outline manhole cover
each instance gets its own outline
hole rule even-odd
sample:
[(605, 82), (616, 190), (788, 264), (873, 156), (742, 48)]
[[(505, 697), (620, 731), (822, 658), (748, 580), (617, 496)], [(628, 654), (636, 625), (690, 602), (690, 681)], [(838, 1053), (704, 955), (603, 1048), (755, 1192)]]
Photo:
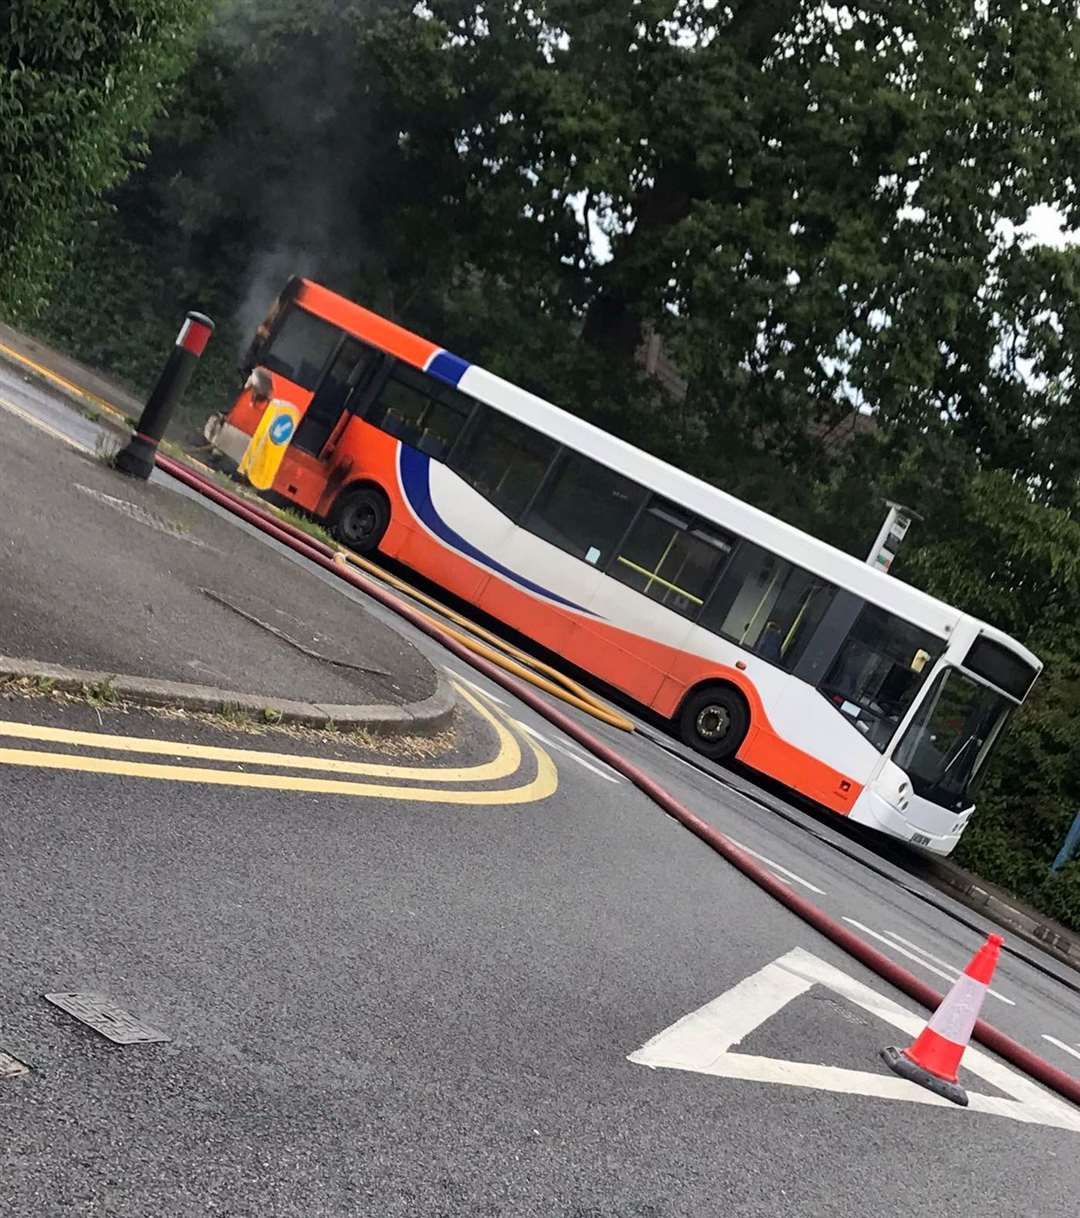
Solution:
[(0, 1080), (18, 1076), (29, 1072), (29, 1067), (19, 1060), (0, 1050)]
[(115, 1043), (124, 1044), (163, 1042), (170, 1039), (166, 1034), (146, 1024), (114, 1004), (105, 996), (93, 993), (52, 993), (44, 996), (47, 1001), (74, 1017)]

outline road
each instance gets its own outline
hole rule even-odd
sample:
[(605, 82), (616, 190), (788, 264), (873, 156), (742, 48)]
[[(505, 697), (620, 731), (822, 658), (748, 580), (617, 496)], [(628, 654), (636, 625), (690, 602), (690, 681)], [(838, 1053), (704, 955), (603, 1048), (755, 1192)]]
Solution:
[[(457, 740), (441, 757), (382, 759), (411, 773), (345, 775), (326, 761), (381, 764), (310, 740), (241, 739), (217, 725), (26, 698), (0, 702), (0, 1051), (31, 1069), (0, 1081), (0, 1175), (11, 1214), (498, 1215), (635, 1216), (1076, 1213), (1080, 1114), (990, 1058), (966, 1057), (972, 1109), (948, 1107), (888, 1074), (876, 1056), (882, 1046), (905, 1043), (926, 1014), (790, 914), (532, 710), (418, 634), (414, 641), (464, 685)], [(970, 914), (819, 821), (730, 775), (713, 774), (643, 736), (617, 735), (590, 722), (693, 809), (760, 856), (776, 874), (942, 989), (979, 943)], [(1029, 946), (1002, 959), (984, 1015), (1064, 1069), (1080, 1072), (1080, 1004), (1076, 975)], [(43, 999), (44, 993), (97, 990), (171, 1039), (116, 1047)], [(17, 406), (80, 441), (87, 425), (27, 386)], [(219, 747), (292, 753), (306, 764), (218, 757)]]

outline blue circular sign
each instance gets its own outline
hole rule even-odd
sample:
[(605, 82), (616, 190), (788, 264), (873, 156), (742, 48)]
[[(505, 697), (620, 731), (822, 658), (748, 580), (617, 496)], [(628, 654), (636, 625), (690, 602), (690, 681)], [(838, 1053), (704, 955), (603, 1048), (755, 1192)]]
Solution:
[(269, 438), (274, 445), (284, 445), (290, 440), (294, 430), (294, 421), (289, 415), (282, 415), (273, 421), (269, 430)]

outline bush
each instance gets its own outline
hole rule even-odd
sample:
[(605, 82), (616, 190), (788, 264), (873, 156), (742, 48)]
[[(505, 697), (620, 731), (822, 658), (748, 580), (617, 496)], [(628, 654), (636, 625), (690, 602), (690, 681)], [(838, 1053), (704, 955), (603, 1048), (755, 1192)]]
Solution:
[(18, 321), (33, 315), (43, 306), (51, 276), (66, 262), (68, 229), (81, 208), (127, 174), (139, 149), (138, 142), (165, 101), (170, 84), (187, 65), (193, 50), (192, 38), (210, 7), (195, 0), (13, 0), (5, 6), (0, 39), (0, 262), (0, 311)]

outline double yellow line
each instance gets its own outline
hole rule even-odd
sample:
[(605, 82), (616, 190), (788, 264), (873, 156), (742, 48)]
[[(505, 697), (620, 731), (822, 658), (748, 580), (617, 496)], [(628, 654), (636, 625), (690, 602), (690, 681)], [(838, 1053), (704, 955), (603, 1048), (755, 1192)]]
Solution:
[[(456, 686), (459, 693), (494, 730), (499, 748), (493, 760), (471, 767), (432, 767), (396, 766), (275, 752), (242, 749), (66, 729), (12, 721), (0, 721), (0, 738), (34, 741), (105, 751), (169, 756), (197, 761), (214, 761), (236, 765), (275, 766), (285, 770), (304, 770), (391, 780), (384, 782), (359, 782), (344, 778), (310, 777), (285, 772), (255, 772), (118, 759), (78, 753), (0, 747), (0, 765), (4, 765), (219, 786), (486, 807), (523, 804), (544, 799), (557, 791), (557, 770), (549, 755), (529, 738), (513, 735), (503, 720), (462, 687)], [(522, 760), (521, 740), (535, 763), (535, 775), (529, 782), (507, 789), (462, 789), (462, 784), (491, 783), (519, 772)], [(403, 785), (416, 782), (446, 785)]]

